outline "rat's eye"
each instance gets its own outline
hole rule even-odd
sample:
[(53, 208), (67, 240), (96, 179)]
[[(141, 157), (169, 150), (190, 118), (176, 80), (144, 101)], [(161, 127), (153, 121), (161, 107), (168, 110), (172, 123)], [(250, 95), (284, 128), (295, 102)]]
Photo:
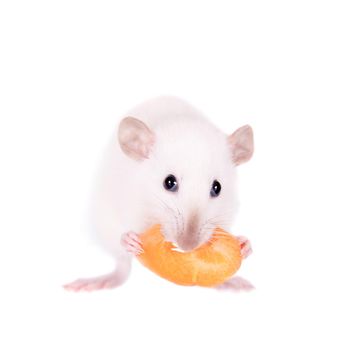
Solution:
[(163, 183), (165, 189), (172, 192), (176, 192), (178, 189), (178, 185), (176, 177), (173, 175), (168, 175), (165, 179)]
[(214, 180), (212, 186), (210, 193), (211, 197), (216, 197), (220, 194), (221, 188), (221, 184), (216, 180)]

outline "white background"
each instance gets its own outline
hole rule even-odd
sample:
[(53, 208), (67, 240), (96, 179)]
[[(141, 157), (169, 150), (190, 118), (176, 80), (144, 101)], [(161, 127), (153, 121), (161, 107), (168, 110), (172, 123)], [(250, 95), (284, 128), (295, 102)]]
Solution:
[[(350, 53), (349, 48), (350, 14), (348, 1), (138, 1), (12, 1), (0, 2), (0, 167), (0, 349), (7, 349), (214, 349), (308, 349), (313, 348), (350, 349), (349, 260), (349, 181)], [(255, 252), (242, 266), (240, 274), (256, 285), (256, 291), (244, 294), (221, 293), (213, 290), (175, 286), (156, 277), (136, 263), (129, 281), (117, 290), (85, 294), (66, 293), (60, 286), (73, 279), (108, 272), (114, 264), (89, 240), (84, 224), (87, 200), (97, 162), (119, 115), (143, 100), (161, 94), (173, 94), (187, 99), (202, 110), (227, 133), (248, 122), (255, 130), (256, 152), (252, 161), (239, 169), (241, 208), (232, 233), (249, 236)]]

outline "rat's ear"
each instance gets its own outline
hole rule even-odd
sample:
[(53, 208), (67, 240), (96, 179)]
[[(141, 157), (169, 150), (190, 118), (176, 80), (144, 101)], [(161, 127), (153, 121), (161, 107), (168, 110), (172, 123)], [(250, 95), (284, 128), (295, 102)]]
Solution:
[(252, 157), (254, 149), (253, 130), (249, 125), (245, 125), (238, 129), (231, 135), (227, 138), (230, 146), (232, 155), (232, 159), (235, 165), (239, 165), (248, 161)]
[(118, 136), (120, 146), (124, 153), (128, 156), (135, 160), (141, 161), (149, 157), (150, 152), (155, 139), (152, 131), (148, 128), (146, 124), (139, 120), (135, 118), (131, 117), (126, 117), (121, 121), (119, 125)]

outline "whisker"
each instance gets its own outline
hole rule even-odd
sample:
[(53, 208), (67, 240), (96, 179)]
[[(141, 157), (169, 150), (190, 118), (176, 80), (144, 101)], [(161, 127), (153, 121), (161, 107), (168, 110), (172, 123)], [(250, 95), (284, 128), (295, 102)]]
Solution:
[(181, 219), (182, 227), (182, 232), (181, 232), (182, 234), (185, 230), (184, 219), (184, 215), (180, 211), (174, 200), (172, 198), (172, 202), (176, 209), (179, 217)]
[(212, 220), (217, 218), (219, 217), (226, 216), (230, 213), (234, 212), (234, 209), (233, 209), (226, 211), (220, 214), (209, 218), (208, 220)]
[(180, 212), (177, 207), (177, 214), (176, 211), (175, 212), (174, 208), (170, 207), (165, 201), (158, 197), (158, 195), (154, 194), (153, 194), (156, 199), (160, 202), (163, 208), (169, 210), (175, 219), (176, 229), (177, 232), (180, 232), (180, 227), (179, 218), (181, 218), (182, 220), (182, 227), (183, 225), (183, 219), (182, 217)]

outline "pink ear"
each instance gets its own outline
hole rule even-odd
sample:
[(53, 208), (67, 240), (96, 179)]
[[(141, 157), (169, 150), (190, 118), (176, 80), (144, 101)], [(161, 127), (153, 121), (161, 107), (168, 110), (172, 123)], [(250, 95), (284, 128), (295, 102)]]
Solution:
[(119, 127), (118, 133), (119, 143), (121, 148), (126, 155), (136, 160), (140, 161), (146, 158), (148, 158), (155, 138), (153, 132), (148, 128), (146, 124), (139, 120), (135, 118), (131, 117), (126, 117), (120, 122)]
[(253, 130), (249, 125), (245, 125), (238, 129), (231, 135), (227, 138), (231, 149), (233, 162), (237, 165), (247, 162), (252, 157), (254, 149)]

